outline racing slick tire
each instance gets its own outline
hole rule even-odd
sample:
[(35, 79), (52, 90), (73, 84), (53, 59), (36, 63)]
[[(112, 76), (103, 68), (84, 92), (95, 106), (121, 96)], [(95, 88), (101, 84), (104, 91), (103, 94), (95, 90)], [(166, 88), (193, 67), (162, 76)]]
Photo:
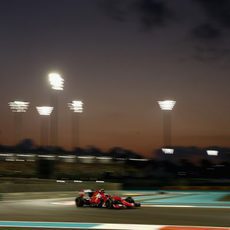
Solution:
[(102, 208), (104, 203), (104, 200), (102, 199), (100, 199), (100, 201), (97, 207), (100, 208)]
[(112, 199), (107, 199), (105, 203), (105, 207), (109, 209), (113, 208), (113, 203)]
[(76, 207), (83, 207), (84, 203), (84, 199), (81, 197), (77, 197), (75, 200)]
[(134, 207), (141, 207), (141, 204), (140, 203), (136, 203), (132, 197), (127, 197), (125, 200), (130, 203), (133, 203), (134, 205)]

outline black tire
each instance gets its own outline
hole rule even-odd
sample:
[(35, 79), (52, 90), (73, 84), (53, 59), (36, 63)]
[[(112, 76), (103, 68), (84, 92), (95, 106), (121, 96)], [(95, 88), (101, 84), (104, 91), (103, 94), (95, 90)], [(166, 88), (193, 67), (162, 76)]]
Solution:
[(141, 204), (139, 203), (135, 203), (135, 207), (141, 207)]
[(106, 200), (105, 204), (106, 208), (110, 209), (113, 208), (113, 203), (112, 199), (107, 199), (109, 200)]
[(132, 197), (128, 197), (124, 200), (130, 203), (135, 203), (135, 202)]
[(75, 203), (77, 207), (83, 207), (84, 203), (84, 199), (82, 197), (78, 197), (75, 199)]
[(100, 201), (98, 205), (98, 208), (102, 208), (104, 203), (104, 200), (102, 199), (100, 199)]

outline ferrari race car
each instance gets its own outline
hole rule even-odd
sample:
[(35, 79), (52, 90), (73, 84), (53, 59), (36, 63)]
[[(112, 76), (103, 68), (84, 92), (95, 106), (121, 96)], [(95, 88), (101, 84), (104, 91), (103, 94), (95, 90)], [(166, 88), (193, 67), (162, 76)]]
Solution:
[(135, 202), (133, 198), (131, 197), (122, 198), (122, 197), (110, 195), (111, 194), (106, 194), (103, 189), (94, 191), (90, 190), (84, 190), (80, 192), (79, 191), (79, 196), (75, 198), (75, 203), (77, 207), (81, 207), (85, 206), (102, 208), (103, 207), (111, 209), (128, 208), (141, 207), (140, 203)]

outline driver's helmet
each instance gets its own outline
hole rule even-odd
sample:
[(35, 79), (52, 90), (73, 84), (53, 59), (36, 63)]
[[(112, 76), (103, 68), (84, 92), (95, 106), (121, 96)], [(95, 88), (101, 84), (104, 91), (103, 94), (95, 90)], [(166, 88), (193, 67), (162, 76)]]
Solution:
[(105, 193), (105, 190), (104, 189), (100, 189), (99, 192), (101, 193)]

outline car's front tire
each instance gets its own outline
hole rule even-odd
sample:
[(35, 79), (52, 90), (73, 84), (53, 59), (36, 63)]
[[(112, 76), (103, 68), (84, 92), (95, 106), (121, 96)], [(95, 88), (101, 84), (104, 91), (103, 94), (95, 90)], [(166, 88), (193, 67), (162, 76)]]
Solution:
[(84, 203), (84, 199), (81, 197), (77, 197), (75, 200), (76, 207), (83, 207)]
[(113, 203), (112, 199), (107, 199), (105, 203), (106, 208), (110, 209), (113, 208)]
[(98, 208), (102, 208), (104, 203), (104, 200), (102, 199), (100, 199), (100, 201), (98, 205)]

